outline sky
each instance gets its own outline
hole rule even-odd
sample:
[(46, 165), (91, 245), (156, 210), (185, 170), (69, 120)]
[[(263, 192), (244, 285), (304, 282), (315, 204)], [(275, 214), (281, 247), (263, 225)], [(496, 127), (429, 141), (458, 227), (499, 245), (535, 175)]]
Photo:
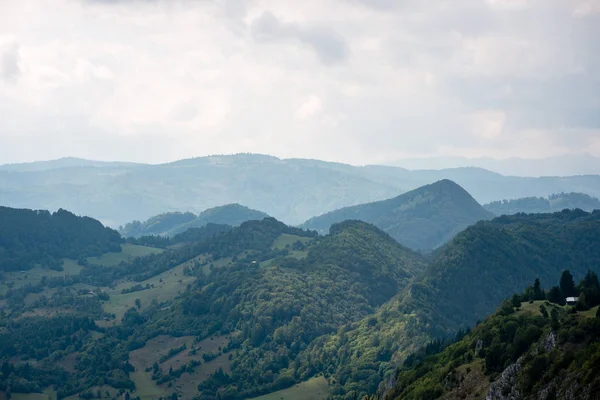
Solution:
[(536, 158), (585, 153), (600, 157), (600, 0), (591, 0), (214, 0), (1, 0), (0, 5), (0, 164), (73, 156), (94, 159), (157, 163), (203, 155), (248, 152), (287, 157), (305, 157), (356, 164), (377, 163), (409, 157), (451, 157)]

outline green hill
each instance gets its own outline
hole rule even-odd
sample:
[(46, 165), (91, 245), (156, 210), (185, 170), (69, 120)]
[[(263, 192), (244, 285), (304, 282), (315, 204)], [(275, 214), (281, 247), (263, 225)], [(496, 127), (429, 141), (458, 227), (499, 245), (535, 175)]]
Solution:
[[(424, 345), (437, 352), (445, 346), (432, 345), (436, 339), (453, 337), (458, 330), (474, 326), (513, 293), (538, 293), (530, 284), (538, 277), (543, 288), (550, 288), (564, 269), (569, 269), (577, 280), (600, 267), (600, 212), (564, 211), (559, 213), (504, 216), (471, 225), (426, 258), (398, 243), (387, 233), (366, 222), (351, 220), (333, 224), (325, 236), (287, 225), (273, 218), (246, 221), (236, 227), (211, 224), (190, 230), (176, 239), (142, 238), (139, 242), (155, 240), (163, 249), (148, 251), (131, 243), (125, 246), (142, 257), (85, 257), (69, 263), (69, 273), (52, 274), (32, 282), (26, 273), (4, 272), (0, 279), (12, 284), (0, 297), (0, 392), (31, 393), (54, 387), (59, 397), (79, 396), (87, 399), (109, 390), (111, 397), (126, 396), (150, 399), (177, 393), (182, 398), (238, 400), (258, 396), (293, 387), (293, 394), (308, 386), (320, 392), (327, 388), (332, 399), (340, 400), (396, 386), (397, 368), (417, 359)], [(557, 306), (572, 337), (587, 337), (587, 328)], [(515, 360), (511, 356), (500, 360), (479, 382), (490, 382)], [(523, 296), (520, 311), (510, 313), (513, 318), (539, 310), (539, 303), (529, 303)], [(560, 298), (577, 289), (561, 279), (561, 287), (547, 290)], [(54, 231), (42, 230), (33, 250), (44, 249)], [(494, 326), (484, 347), (495, 355), (494, 335), (501, 334), (500, 326)], [(600, 291), (580, 291), (591, 306), (600, 297)], [(32, 224), (23, 224), (23, 235), (36, 235)], [(593, 315), (594, 310), (581, 311), (576, 318)], [(407, 387), (423, 375), (405, 381)], [(27, 218), (13, 220), (14, 227)], [(483, 363), (488, 353), (476, 357)], [(516, 331), (526, 327), (517, 321)], [(536, 325), (544, 333), (548, 326)]]
[[(210, 246), (219, 250), (227, 243), (247, 243), (221, 252), (220, 256), (236, 254), (245, 248), (254, 250), (227, 268), (216, 269), (209, 275), (198, 279), (177, 305), (163, 313), (158, 313), (144, 330), (156, 334), (195, 335), (226, 334), (238, 330), (230, 346), (234, 350), (230, 381), (225, 386), (225, 393), (237, 393), (236, 398), (244, 398), (284, 388), (304, 377), (295, 375), (292, 368), (299, 353), (314, 339), (324, 334), (336, 331), (341, 326), (366, 316), (408, 284), (411, 278), (424, 269), (425, 263), (420, 256), (401, 246), (386, 234), (371, 225), (358, 221), (348, 221), (333, 227), (330, 235), (297, 245), (307, 250), (304, 257), (277, 256), (281, 251), (251, 246), (260, 232), (266, 233), (272, 230), (265, 225), (273, 223), (268, 220), (253, 222), (254, 233), (241, 231), (250, 227), (245, 224), (221, 237)], [(208, 383), (200, 387), (207, 399), (215, 395), (215, 388)], [(287, 227), (281, 234), (289, 234)], [(266, 239), (259, 243), (270, 243)], [(231, 241), (237, 235), (243, 235)]]
[(490, 212), (496, 215), (509, 215), (519, 213), (545, 213), (562, 211), (564, 209), (581, 209), (585, 211), (592, 211), (600, 208), (600, 199), (581, 193), (559, 193), (546, 197), (531, 197), (509, 200), (496, 201), (484, 205), (483, 207)]
[(52, 269), (62, 270), (62, 258), (68, 258), (77, 259), (83, 257), (97, 256), (109, 251), (120, 251), (121, 236), (117, 232), (109, 228), (105, 228), (99, 221), (86, 217), (79, 217), (67, 211), (61, 209), (53, 213), (42, 210), (38, 211), (0, 207), (0, 271), (7, 271), (28, 270), (39, 264)]
[(479, 399), (484, 398), (494, 400), (513, 398), (558, 399), (582, 398), (591, 399), (597, 398), (600, 390), (600, 315), (600, 285), (596, 274), (588, 274), (578, 287), (594, 295), (590, 306), (565, 307), (545, 300), (527, 300), (528, 294), (514, 296), (514, 302), (505, 301), (498, 310), (459, 341), (449, 346), (439, 341), (432, 342), (407, 358), (403, 367), (395, 373), (384, 392), (387, 399)]
[(131, 222), (120, 228), (120, 233), (125, 237), (158, 236), (173, 236), (183, 232), (191, 228), (201, 228), (209, 223), (233, 226), (237, 226), (246, 221), (251, 220), (260, 220), (269, 216), (265, 213), (237, 204), (230, 204), (211, 208), (202, 212), (197, 216), (189, 212), (184, 213), (178, 212), (164, 213), (150, 218), (144, 222), (136, 221)]
[(600, 240), (600, 212), (586, 213), (580, 210), (566, 211), (560, 213), (505, 216), (477, 223), (459, 234), (439, 251), (424, 273), (374, 314), (331, 335), (318, 338), (300, 357), (300, 374), (310, 371), (328, 371), (337, 382), (331, 393), (340, 396), (353, 390), (373, 393), (381, 379), (388, 379), (395, 368), (408, 354), (436, 337), (445, 337), (486, 317), (508, 294), (522, 291), (534, 278), (539, 277), (544, 287), (549, 287), (564, 268), (571, 270), (576, 277), (582, 277), (588, 269), (598, 271), (600, 264), (600, 248), (596, 245)]
[[(426, 264), (421, 256), (400, 245), (390, 236), (371, 225), (358, 221), (347, 221), (333, 226), (329, 235), (322, 237), (313, 232), (290, 227), (272, 218), (248, 221), (233, 229), (213, 224), (194, 242), (179, 242), (161, 252), (111, 266), (86, 264), (78, 275), (57, 279), (46, 279), (38, 286), (9, 291), (6, 296), (7, 306), (0, 314), (0, 362), (6, 363), (5, 371), (23, 379), (20, 386), (10, 386), (13, 392), (34, 392), (55, 384), (60, 397), (80, 393), (85, 397), (103, 381), (110, 389), (143, 390), (142, 385), (155, 385), (153, 391), (170, 395), (174, 389), (199, 376), (191, 391), (206, 399), (216, 398), (217, 392), (224, 398), (240, 399), (284, 389), (309, 376), (295, 375), (295, 364), (300, 353), (317, 337), (337, 331), (340, 327), (373, 313), (425, 269)], [(180, 366), (165, 367), (156, 355), (143, 365), (132, 353), (138, 349), (144, 353), (152, 341), (182, 338), (204, 346), (214, 337), (225, 338), (210, 350), (164, 349), (188, 360)], [(41, 339), (33, 342), (20, 342), (19, 337), (35, 337), (34, 326), (39, 326)], [(131, 305), (115, 318), (110, 314), (129, 301)], [(78, 312), (64, 316), (64, 305), (68, 302)], [(0, 374), (0, 391), (7, 389), (7, 375)], [(195, 375), (199, 364), (206, 367), (211, 373)], [(213, 360), (225, 369), (208, 369)], [(65, 358), (71, 367), (64, 371)], [(90, 288), (103, 296), (89, 294)], [(24, 367), (32, 369), (25, 377)], [(31, 365), (15, 360), (20, 357)]]
[(480, 220), (490, 218), (491, 214), (483, 209), (463, 188), (449, 180), (443, 180), (424, 186), (401, 195), (392, 199), (343, 208), (311, 219), (304, 223), (302, 227), (319, 231), (327, 231), (332, 224), (348, 219), (356, 219), (371, 223), (389, 234), (402, 244), (416, 250), (430, 250), (443, 244), (464, 228)]

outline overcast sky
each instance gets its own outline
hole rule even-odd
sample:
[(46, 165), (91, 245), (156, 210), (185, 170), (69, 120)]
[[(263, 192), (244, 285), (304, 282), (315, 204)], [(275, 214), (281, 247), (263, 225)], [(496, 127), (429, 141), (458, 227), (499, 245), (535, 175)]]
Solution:
[(285, 157), (306, 157), (360, 164), (382, 162), (404, 157), (437, 156), (543, 157), (586, 152), (600, 157), (600, 0), (273, 0), (173, 1), (93, 0), (0, 0), (0, 164), (72, 156), (104, 160), (159, 162), (210, 154), (256, 152)]

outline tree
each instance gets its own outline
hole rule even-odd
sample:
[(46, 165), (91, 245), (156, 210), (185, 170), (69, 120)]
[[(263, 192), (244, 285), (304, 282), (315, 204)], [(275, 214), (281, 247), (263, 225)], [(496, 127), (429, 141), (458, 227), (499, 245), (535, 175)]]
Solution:
[(565, 299), (561, 292), (561, 291), (558, 286), (554, 286), (548, 291), (547, 296), (547, 300), (552, 303), (557, 304), (564, 305), (565, 301)]
[(141, 301), (138, 297), (136, 300), (135, 298), (135, 304), (138, 309), (142, 308), (141, 307)]
[(533, 292), (534, 300), (543, 300), (545, 297), (543, 290), (542, 291), (541, 286), (539, 278), (536, 278), (534, 284), (533, 288)]
[(562, 274), (560, 281), (560, 288), (562, 293), (564, 297), (573, 297), (577, 296), (577, 292), (575, 286), (573, 278), (569, 270), (565, 270)]
[(513, 307), (517, 308), (521, 307), (521, 299), (519, 295), (515, 294), (512, 298), (511, 300)]
[(586, 302), (588, 307), (593, 307), (600, 304), (600, 283), (597, 274), (593, 272), (588, 270), (584, 278), (579, 285), (579, 290), (582, 295), (585, 294)]
[(584, 292), (582, 292), (579, 297), (577, 303), (575, 307), (577, 311), (584, 311), (589, 310), (588, 304), (587, 304), (586, 300), (586, 296)]

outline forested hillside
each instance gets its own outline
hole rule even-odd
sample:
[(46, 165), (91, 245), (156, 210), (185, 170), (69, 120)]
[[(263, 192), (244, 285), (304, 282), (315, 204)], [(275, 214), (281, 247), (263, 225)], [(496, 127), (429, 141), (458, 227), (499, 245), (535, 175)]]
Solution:
[(260, 220), (269, 216), (260, 211), (250, 209), (244, 206), (237, 204), (230, 204), (208, 209), (202, 212), (198, 215), (188, 212), (184, 213), (178, 212), (165, 213), (154, 216), (143, 222), (137, 221), (133, 221), (120, 228), (119, 231), (123, 237), (160, 236), (173, 236), (192, 228), (199, 228), (204, 226), (209, 223), (233, 226), (237, 226), (246, 221), (253, 220)]
[[(499, 400), (511, 398), (562, 399), (596, 399), (600, 392), (600, 286), (596, 273), (588, 272), (579, 285), (575, 286), (569, 273), (565, 272), (560, 280), (562, 288), (557, 285), (545, 292), (537, 281), (520, 295), (514, 295), (510, 301), (505, 301), (497, 311), (456, 343), (449, 345), (442, 341), (433, 341), (409, 356), (390, 381), (389, 387), (382, 391), (387, 399), (478, 399)], [(563, 300), (569, 289), (568, 285), (581, 300), (572, 308), (554, 300)], [(553, 293), (560, 293), (559, 297), (553, 299)]]
[(422, 187), (388, 200), (349, 207), (327, 213), (321, 216), (312, 218), (303, 224), (302, 227), (326, 232), (332, 224), (349, 219), (356, 219), (371, 223), (388, 233), (402, 244), (416, 250), (430, 250), (443, 244), (464, 228), (480, 220), (491, 218), (492, 214), (483, 209), (465, 190), (450, 180), (443, 180)]
[(333, 393), (340, 396), (355, 390), (371, 392), (380, 380), (388, 379), (398, 363), (418, 347), (437, 337), (445, 337), (470, 326), (493, 311), (497, 304), (512, 293), (522, 291), (535, 277), (539, 277), (543, 285), (549, 287), (564, 268), (571, 270), (579, 279), (590, 269), (597, 272), (600, 267), (600, 248), (596, 245), (600, 240), (600, 211), (592, 214), (577, 210), (552, 214), (507, 216), (477, 223), (459, 234), (438, 252), (422, 276), (384, 305), (374, 314), (355, 324), (351, 324), (332, 335), (319, 338), (301, 355), (301, 371), (328, 371), (335, 380)]
[(7, 271), (28, 270), (39, 264), (45, 267), (57, 270), (62, 270), (62, 258), (70, 258), (77, 259), (84, 257), (96, 256), (109, 251), (120, 251), (121, 238), (117, 231), (104, 227), (99, 221), (86, 217), (79, 217), (67, 211), (61, 209), (53, 213), (42, 210), (38, 211), (0, 207), (0, 271)]
[[(319, 336), (336, 330), (346, 323), (360, 319), (370, 313), (405, 286), (425, 265), (421, 257), (396, 243), (392, 238), (370, 225), (355, 220), (332, 227), (332, 233), (309, 246), (305, 255), (272, 257), (278, 254), (266, 248), (261, 252), (257, 249), (228, 268), (215, 270), (208, 276), (201, 276), (176, 305), (166, 312), (156, 314), (145, 329), (156, 330), (162, 334), (191, 335), (225, 334), (236, 332), (230, 346), (234, 351), (229, 381), (225, 385), (224, 398), (242, 398), (283, 388), (310, 375), (298, 375), (294, 367), (297, 356), (311, 341)], [(222, 382), (209, 381), (199, 388), (204, 398), (213, 398)], [(300, 249), (305, 245), (296, 242), (295, 248)]]
[[(22, 380), (18, 383), (4, 381), (5, 389), (14, 392), (36, 392), (52, 384), (58, 397), (102, 389), (114, 394), (114, 390), (130, 392), (133, 398), (140, 387), (140, 375), (155, 378), (155, 389), (170, 394), (169, 385), (179, 382), (189, 389), (188, 376), (194, 375), (196, 366), (217, 363), (227, 366), (227, 375), (214, 369), (191, 390), (202, 398), (242, 398), (286, 387), (309, 376), (298, 376), (293, 366), (299, 353), (318, 336), (336, 331), (340, 326), (365, 317), (407, 285), (427, 265), (421, 256), (401, 246), (388, 235), (374, 227), (359, 221), (349, 221), (334, 226), (330, 235), (319, 237), (313, 232), (289, 227), (271, 217), (258, 221), (249, 221), (234, 229), (211, 224), (168, 239), (143, 237), (135, 241), (136, 245), (154, 243), (163, 247), (165, 251), (106, 266), (95, 264), (92, 257), (82, 260), (79, 274), (56, 278), (44, 278), (36, 284), (10, 289), (5, 295), (6, 303), (0, 330), (7, 335), (0, 356), (5, 363), (13, 356), (22, 355), (34, 372), (24, 375), (22, 363), (10, 361), (6, 368)], [(179, 370), (157, 366), (149, 373), (140, 366), (132, 351), (145, 351), (145, 343), (164, 336), (194, 338), (199, 343), (216, 335), (228, 338), (218, 350), (193, 353), (189, 369)], [(30, 327), (41, 324), (48, 327), (66, 324), (72, 328), (52, 331), (41, 343), (19, 342), (19, 337), (31, 337)], [(180, 288), (165, 299), (168, 284)], [(62, 368), (67, 359), (75, 365), (75, 371)], [(130, 302), (129, 308), (121, 309), (120, 302)], [(66, 315), (68, 303), (73, 311)]]
[[(538, 298), (543, 287), (549, 300), (560, 303), (565, 294), (580, 295), (590, 307), (600, 296), (597, 291), (577, 288), (565, 277), (557, 288), (552, 288), (563, 269), (569, 269), (577, 280), (600, 266), (600, 212), (590, 213), (579, 210), (549, 214), (504, 216), (470, 226), (426, 259), (404, 246), (373, 225), (355, 219), (334, 224), (327, 235), (292, 227), (272, 218), (244, 222), (239, 227), (211, 224), (169, 238), (146, 236), (119, 244), (123, 251), (65, 260), (65, 271), (54, 271), (38, 266), (28, 271), (7, 271), (0, 278), (0, 393), (46, 392), (55, 397), (112, 398), (124, 397), (147, 399), (166, 397), (240, 400), (280, 390), (301, 390), (306, 382), (319, 382), (306, 397), (342, 399), (377, 393), (380, 388), (394, 386), (396, 371), (412, 354), (436, 339), (454, 337), (458, 330), (469, 328), (492, 312), (510, 293), (526, 291), (520, 301)], [(540, 283), (527, 287), (537, 277)]]
[(483, 207), (490, 212), (496, 215), (509, 215), (519, 213), (546, 213), (562, 211), (564, 209), (581, 209), (585, 211), (592, 211), (600, 208), (600, 199), (581, 193), (560, 193), (551, 195), (547, 197), (531, 197), (509, 200), (495, 201), (484, 205)]

